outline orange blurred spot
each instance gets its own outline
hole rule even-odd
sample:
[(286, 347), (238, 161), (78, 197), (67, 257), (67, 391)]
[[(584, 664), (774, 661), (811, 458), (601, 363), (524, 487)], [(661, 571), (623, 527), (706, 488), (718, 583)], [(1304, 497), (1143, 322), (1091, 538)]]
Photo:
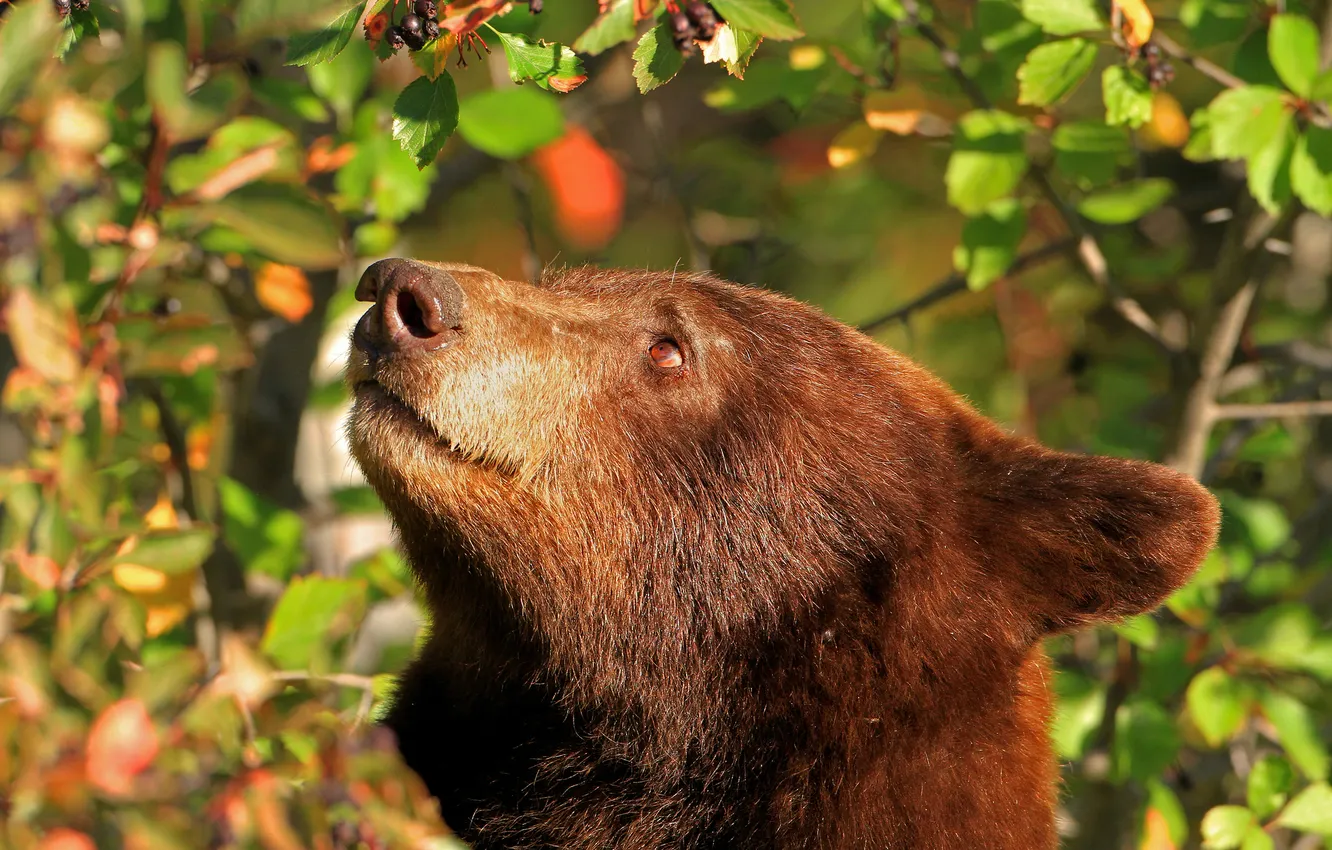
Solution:
[(311, 145), (308, 151), (306, 161), (306, 171), (312, 173), (335, 171), (343, 166), (354, 157), (356, 150), (355, 144), (348, 142), (334, 148), (332, 137), (324, 136), (315, 140)]
[(93, 785), (111, 794), (123, 794), (129, 791), (134, 778), (150, 766), (158, 754), (159, 744), (157, 732), (143, 703), (136, 699), (125, 699), (113, 704), (103, 711), (94, 722), (88, 734), (85, 769), (88, 781)]
[(1139, 850), (1179, 850), (1170, 836), (1168, 823), (1164, 815), (1157, 808), (1148, 808), (1146, 815), (1142, 841), (1139, 846)]
[(533, 153), (533, 164), (550, 191), (555, 203), (556, 224), (566, 240), (584, 250), (593, 250), (606, 246), (618, 232), (623, 221), (625, 198), (625, 178), (617, 163), (585, 129), (572, 125), (563, 137)]
[(298, 322), (311, 310), (313, 303), (308, 281), (303, 271), (297, 267), (266, 262), (259, 270), (255, 278), (256, 296), (263, 307), (292, 323)]
[(38, 554), (28, 554), (20, 552), (16, 556), (20, 572), (27, 578), (43, 590), (53, 589), (58, 583), (61, 573), (59, 565), (50, 557)]
[(855, 122), (836, 135), (830, 145), (827, 154), (829, 164), (835, 168), (844, 168), (859, 162), (873, 155), (877, 149), (883, 133), (864, 122)]
[(65, 828), (57, 828), (47, 833), (38, 846), (38, 850), (96, 850), (95, 844), (89, 836), (81, 832)]

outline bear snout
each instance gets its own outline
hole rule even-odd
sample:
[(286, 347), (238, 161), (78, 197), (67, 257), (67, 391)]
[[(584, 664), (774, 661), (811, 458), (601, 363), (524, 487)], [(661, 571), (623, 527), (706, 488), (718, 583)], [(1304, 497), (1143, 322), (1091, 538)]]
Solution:
[(356, 347), (372, 357), (388, 355), (433, 352), (447, 347), (458, 339), (462, 330), (463, 292), (455, 278), (448, 272), (430, 265), (406, 259), (394, 258), (376, 262), (366, 269), (356, 289), (357, 300), (374, 303), (357, 324), (353, 337)]

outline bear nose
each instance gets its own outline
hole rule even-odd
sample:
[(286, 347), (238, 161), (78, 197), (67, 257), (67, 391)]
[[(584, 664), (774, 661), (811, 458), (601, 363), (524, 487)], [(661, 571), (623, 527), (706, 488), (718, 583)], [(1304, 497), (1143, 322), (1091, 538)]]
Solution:
[(355, 293), (357, 300), (375, 303), (357, 323), (353, 336), (356, 346), (370, 355), (438, 350), (447, 346), (459, 337), (464, 292), (451, 274), (435, 267), (408, 259), (394, 258), (378, 261), (367, 268), (357, 286)]

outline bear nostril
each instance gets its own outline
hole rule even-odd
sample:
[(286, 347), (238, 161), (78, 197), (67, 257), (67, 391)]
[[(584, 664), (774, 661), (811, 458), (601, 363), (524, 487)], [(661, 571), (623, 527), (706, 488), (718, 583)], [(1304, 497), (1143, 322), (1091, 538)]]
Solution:
[(425, 311), (411, 290), (404, 288), (397, 293), (394, 306), (402, 326), (408, 333), (417, 338), (426, 338), (435, 336), (438, 332), (431, 328), (432, 323), (428, 319)]

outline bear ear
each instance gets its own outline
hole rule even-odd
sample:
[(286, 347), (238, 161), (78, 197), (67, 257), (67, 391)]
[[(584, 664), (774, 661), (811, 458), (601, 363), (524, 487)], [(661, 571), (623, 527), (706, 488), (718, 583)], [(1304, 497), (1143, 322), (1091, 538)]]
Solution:
[(980, 485), (973, 493), (969, 523), (989, 563), (1013, 597), (1011, 604), (1028, 615), (1038, 634), (1051, 634), (1099, 621), (1110, 621), (1152, 610), (1191, 577), (1215, 542), (1219, 525), (1219, 509), (1213, 496), (1193, 479), (1160, 464), (1056, 452), (1006, 436), (990, 442), (989, 450), (970, 454), (986, 468), (972, 479)]

